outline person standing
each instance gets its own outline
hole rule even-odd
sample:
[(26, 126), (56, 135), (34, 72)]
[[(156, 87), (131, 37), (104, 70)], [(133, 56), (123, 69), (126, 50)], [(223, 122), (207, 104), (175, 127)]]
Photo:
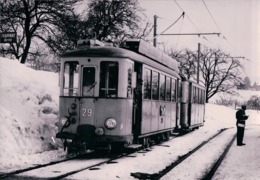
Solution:
[(236, 112), (236, 116), (237, 122), (236, 121), (237, 129), (237, 146), (241, 146), (246, 145), (243, 142), (244, 133), (245, 127), (245, 122), (248, 118), (249, 117), (245, 114), (246, 106), (244, 105), (242, 105), (241, 109), (240, 109)]

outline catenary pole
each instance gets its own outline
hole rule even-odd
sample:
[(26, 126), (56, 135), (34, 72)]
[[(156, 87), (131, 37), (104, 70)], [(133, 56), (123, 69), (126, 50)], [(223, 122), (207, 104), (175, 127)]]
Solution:
[(200, 45), (202, 44), (198, 43), (198, 52), (197, 65), (197, 82), (199, 85), (199, 73), (200, 75), (199, 70), (199, 66), (200, 62), (199, 64), (201, 54)]
[(154, 47), (156, 47), (157, 41), (156, 43), (157, 29), (157, 18), (158, 18), (155, 14), (154, 17), (154, 32), (153, 36), (154, 34), (153, 43)]

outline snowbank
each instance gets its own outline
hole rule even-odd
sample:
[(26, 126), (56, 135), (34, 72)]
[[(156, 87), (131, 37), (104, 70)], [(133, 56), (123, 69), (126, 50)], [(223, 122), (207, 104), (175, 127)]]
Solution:
[(28, 155), (39, 153), (50, 150), (57, 149), (57, 146), (54, 142), (52, 137), (54, 137), (57, 129), (55, 125), (57, 121), (58, 107), (58, 74), (41, 71), (36, 71), (23, 65), (16, 61), (0, 57), (0, 95), (1, 99), (0, 104), (0, 145), (1, 149), (0, 158), (0, 169), (4, 169), (10, 167), (26, 163), (32, 161), (32, 159), (28, 159)]

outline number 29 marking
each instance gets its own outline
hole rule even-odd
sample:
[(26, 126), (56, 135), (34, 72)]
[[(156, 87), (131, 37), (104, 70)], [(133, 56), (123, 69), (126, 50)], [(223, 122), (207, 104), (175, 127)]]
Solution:
[(88, 116), (88, 117), (92, 116), (92, 112), (93, 114), (92, 109), (88, 109), (84, 108), (82, 110), (82, 116)]

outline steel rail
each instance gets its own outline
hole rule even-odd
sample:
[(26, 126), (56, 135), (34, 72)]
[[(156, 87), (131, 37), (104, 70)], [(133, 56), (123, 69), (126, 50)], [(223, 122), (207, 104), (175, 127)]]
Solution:
[(229, 150), (230, 150), (231, 146), (233, 143), (236, 137), (236, 134), (235, 134), (225, 149), (219, 158), (214, 164), (209, 172), (202, 177), (202, 180), (207, 180), (212, 179), (212, 178), (219, 167), (224, 159)]
[(143, 173), (139, 172), (135, 173), (131, 173), (131, 177), (132, 176), (139, 179), (145, 179), (158, 180), (168, 173), (174, 168), (197, 151), (213, 139), (215, 138), (223, 132), (230, 128), (224, 128), (222, 129), (221, 129), (215, 134), (208, 139), (199, 144), (199, 145), (187, 153), (181, 156), (175, 161), (173, 162), (162, 170), (157, 173), (153, 174)]

